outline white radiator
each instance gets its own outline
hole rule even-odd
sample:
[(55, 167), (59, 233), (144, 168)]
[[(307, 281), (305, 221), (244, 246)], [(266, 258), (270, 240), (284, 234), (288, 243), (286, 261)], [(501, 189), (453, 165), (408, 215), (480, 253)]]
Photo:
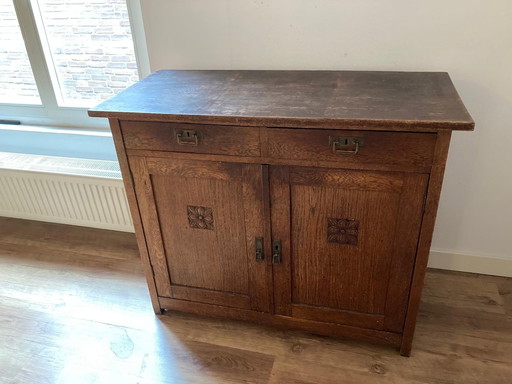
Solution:
[(44, 221), (122, 231), (133, 232), (133, 226), (118, 165), (115, 161), (94, 160), (6, 153), (0, 153), (0, 216)]

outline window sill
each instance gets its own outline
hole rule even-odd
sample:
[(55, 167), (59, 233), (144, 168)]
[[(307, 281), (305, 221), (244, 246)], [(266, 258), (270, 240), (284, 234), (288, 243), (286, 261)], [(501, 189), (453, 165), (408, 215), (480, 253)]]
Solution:
[(38, 132), (52, 134), (68, 134), (79, 135), (94, 136), (111, 137), (111, 132), (106, 130), (80, 129), (70, 128), (54, 127), (46, 126), (26, 125), (22, 125), (0, 124), (0, 130), (12, 131), (25, 132)]
[(101, 160), (117, 160), (115, 149), (110, 131), (103, 130), (80, 129), (24, 125), (12, 125), (0, 124), (0, 152), (8, 152), (41, 155), (79, 158)]

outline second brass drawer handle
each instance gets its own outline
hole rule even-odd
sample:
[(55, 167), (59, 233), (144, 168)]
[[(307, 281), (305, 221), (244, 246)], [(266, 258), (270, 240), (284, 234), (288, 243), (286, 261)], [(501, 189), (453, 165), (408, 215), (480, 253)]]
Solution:
[[(329, 136), (329, 143), (334, 154), (355, 155), (359, 152), (359, 147), (363, 145), (363, 139), (355, 137), (341, 137)], [(345, 149), (350, 148), (352, 149)]]
[(201, 137), (201, 132), (193, 130), (182, 130), (176, 132), (176, 136), (177, 142), (180, 145), (187, 145), (196, 146), (199, 144), (199, 140)]

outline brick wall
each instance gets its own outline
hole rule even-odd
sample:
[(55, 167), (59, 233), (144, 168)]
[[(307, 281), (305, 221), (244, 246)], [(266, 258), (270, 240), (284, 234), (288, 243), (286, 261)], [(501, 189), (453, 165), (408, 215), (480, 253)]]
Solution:
[[(39, 2), (51, 53), (63, 99), (65, 104), (87, 107), (92, 105), (117, 93), (138, 80), (138, 76), (126, 4), (126, 0), (39, 0)], [(23, 75), (20, 73), (16, 75), (21, 79)]]
[(17, 19), (14, 12), (14, 8), (12, 2), (1, 1), (0, 4), (0, 102), (10, 103), (39, 103), (38, 93), (24, 46)]

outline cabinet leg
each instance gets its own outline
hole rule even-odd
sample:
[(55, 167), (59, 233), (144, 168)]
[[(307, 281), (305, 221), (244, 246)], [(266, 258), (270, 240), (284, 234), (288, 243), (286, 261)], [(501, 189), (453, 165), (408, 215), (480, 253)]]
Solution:
[(153, 313), (154, 311), (155, 315), (159, 315), (163, 314), (165, 310), (161, 308), (157, 307), (153, 307)]
[(157, 296), (155, 295), (156, 296), (151, 295), (151, 299), (153, 311), (154, 311), (155, 315), (160, 315), (164, 313), (165, 309), (160, 306), (160, 303)]
[(406, 357), (410, 357), (412, 346), (412, 342), (404, 339), (402, 342), (400, 349), (400, 355)]

